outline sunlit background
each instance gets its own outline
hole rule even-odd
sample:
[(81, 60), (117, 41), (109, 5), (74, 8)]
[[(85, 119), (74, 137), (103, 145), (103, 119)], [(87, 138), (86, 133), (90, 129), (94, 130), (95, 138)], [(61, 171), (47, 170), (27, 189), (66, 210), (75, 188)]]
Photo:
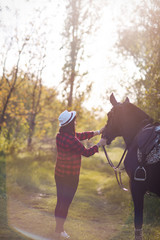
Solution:
[[(132, 59), (127, 60), (117, 51), (116, 44), (118, 37), (118, 31), (129, 25), (135, 13), (133, 15), (137, 1), (135, 0), (121, 0), (107, 1), (104, 0), (99, 2), (95, 0), (95, 5), (97, 4), (98, 19), (95, 21), (96, 29), (92, 34), (86, 37), (84, 44), (84, 58), (81, 62), (81, 68), (88, 72), (81, 84), (80, 88), (85, 88), (87, 82), (92, 82), (93, 83), (89, 98), (85, 100), (84, 105), (89, 109), (100, 106), (105, 111), (111, 106), (106, 102), (108, 96), (112, 91), (116, 90), (120, 101), (126, 93), (127, 82), (132, 81), (133, 74), (138, 74), (138, 70), (135, 65)], [(8, 45), (9, 43), (9, 38), (13, 36), (16, 32), (20, 39), (22, 39), (29, 34), (39, 37), (39, 41), (42, 41), (46, 49), (45, 67), (43, 71), (43, 84), (48, 86), (57, 88), (59, 91), (59, 96), (61, 99), (62, 77), (62, 68), (64, 64), (64, 53), (63, 48), (62, 33), (64, 29), (65, 16), (65, 1), (59, 0), (50, 1), (40, 0), (31, 1), (29, 0), (11, 0), (5, 1), (1, 0), (1, 5), (2, 9), (1, 14), (1, 22), (2, 26), (1, 33), (1, 44), (8, 39)], [(7, 62), (8, 66), (12, 66), (13, 55)]]
[[(115, 94), (117, 101), (123, 101), (128, 95), (132, 103), (148, 113), (155, 121), (160, 121), (160, 0), (0, 0), (0, 239), (10, 239), (23, 240), (27, 237), (17, 235), (17, 231), (33, 239), (48, 240), (54, 239), (53, 235), (55, 226), (54, 211), (56, 203), (56, 190), (54, 176), (54, 169), (56, 161), (56, 135), (59, 130), (58, 115), (66, 109), (77, 111), (77, 119), (76, 130), (81, 132), (101, 129), (106, 124), (107, 118), (106, 113), (112, 108), (109, 99), (111, 92)], [(128, 240), (134, 239), (133, 208), (130, 194), (127, 194), (120, 190), (113, 171), (106, 163), (105, 155), (101, 147), (98, 153), (87, 159), (83, 157), (79, 187), (76, 196), (70, 210), (65, 229), (72, 235), (74, 240), (97, 240), (101, 239)], [(160, 232), (159, 223), (160, 217), (159, 200), (145, 197), (147, 207), (144, 216), (144, 238), (149, 239), (160, 240)], [(124, 144), (123, 138), (116, 138), (111, 145), (106, 147), (111, 159), (117, 165), (122, 155)], [(101, 136), (96, 137), (83, 143), (87, 147), (93, 146), (100, 140)], [(124, 173), (122, 177), (124, 185), (128, 188), (128, 176)]]

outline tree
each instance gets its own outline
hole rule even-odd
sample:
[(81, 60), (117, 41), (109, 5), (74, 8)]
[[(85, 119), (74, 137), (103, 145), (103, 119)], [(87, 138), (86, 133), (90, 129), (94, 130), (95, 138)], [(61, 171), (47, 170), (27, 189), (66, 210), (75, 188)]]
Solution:
[[(6, 63), (8, 55), (9, 50), (11, 50), (11, 44), (10, 44), (8, 49), (7, 49), (3, 63), (3, 74), (1, 78), (0, 79), (0, 133), (3, 125), (5, 121), (5, 118), (8, 106), (13, 93), (18, 86), (22, 83), (23, 79), (22, 78), (19, 82), (18, 79), (20, 72), (19, 66), (21, 58), (25, 45), (27, 44), (28, 38), (26, 38), (24, 42), (18, 51), (17, 61), (16, 62), (15, 66), (11, 71), (11, 72), (6, 71)], [(11, 39), (11, 43), (13, 40), (14, 39)]]
[(36, 122), (37, 122), (35, 130), (35, 135), (34, 135), (37, 139), (42, 140), (40, 139), (45, 139), (46, 141), (51, 140), (51, 142), (52, 142), (56, 134), (58, 126), (58, 117), (63, 110), (64, 105), (57, 99), (57, 92), (54, 88), (50, 88), (43, 86), (42, 89), (41, 100), (40, 104), (41, 110), (39, 114), (37, 115)]
[[(32, 138), (33, 136), (36, 123), (36, 118), (39, 113), (40, 113), (41, 109), (40, 103), (41, 99), (42, 87), (42, 80), (41, 76), (37, 76), (31, 75), (30, 81), (32, 81), (32, 83), (29, 87), (29, 92), (28, 97), (30, 100), (30, 105), (28, 111), (28, 115), (27, 120), (29, 128), (28, 131), (28, 148), (30, 148), (32, 143)], [(31, 79), (33, 78), (34, 80)]]
[[(17, 89), (22, 86), (22, 82), (23, 84), (28, 86), (25, 93), (18, 99), (24, 100), (23, 103), (27, 110), (27, 115), (25, 111), (22, 113), (16, 112), (15, 116), (19, 114), (25, 116), (28, 123), (28, 147), (31, 147), (32, 137), (34, 132), (36, 121), (36, 117), (41, 110), (40, 104), (42, 87), (42, 72), (45, 67), (46, 49), (47, 41), (45, 28), (41, 29), (42, 23), (44, 27), (47, 21), (46, 17), (41, 17), (42, 13), (41, 9), (35, 10), (36, 15), (36, 19), (32, 18), (27, 25), (23, 26), (23, 30), (21, 25), (17, 26), (13, 26), (13, 37), (12, 37), (8, 48), (2, 60), (3, 64), (3, 75), (0, 83), (3, 88), (3, 92), (0, 96), (1, 96), (1, 103), (0, 124), (0, 128), (5, 120), (6, 111), (9, 105), (9, 100), (11, 99), (11, 95), (13, 95), (13, 92), (18, 91), (14, 95), (15, 99), (18, 101), (17, 97), (20, 92), (23, 93)], [(13, 67), (11, 72), (8, 64), (6, 68), (6, 61), (10, 62), (10, 59), (8, 55), (11, 51), (12, 55), (13, 53), (18, 56), (17, 64), (15, 61), (16, 57), (12, 61)], [(27, 97), (29, 103), (26, 108), (26, 99), (23, 99), (23, 95), (28, 93)], [(3, 27), (6, 32), (6, 36), (10, 35), (10, 32), (7, 32), (5, 22)], [(19, 14), (15, 11), (16, 18), (19, 22)], [(9, 113), (13, 116), (13, 110), (10, 106), (11, 112)], [(14, 101), (14, 106), (18, 105)]]
[[(86, 86), (85, 90), (80, 90), (81, 88), (82, 81), (87, 72), (82, 70), (81, 67), (84, 57), (85, 42), (88, 36), (95, 30), (97, 17), (98, 7), (96, 9), (95, 5), (96, 1), (88, 0), (66, 0), (66, 14), (65, 25), (64, 30), (62, 34), (64, 42), (62, 49), (65, 55), (65, 62), (63, 68), (63, 78), (62, 82), (64, 87), (63, 88), (63, 95), (67, 102), (68, 108), (71, 108), (75, 101), (81, 103), (87, 93), (90, 92), (92, 84), (90, 83)], [(100, 4), (97, 2), (97, 6)]]
[(134, 79), (134, 84), (131, 86), (133, 94), (136, 95), (137, 104), (144, 109), (156, 120), (160, 120), (160, 111), (157, 109), (160, 109), (160, 17), (160, 1), (156, 0), (146, 0), (140, 2), (137, 7), (135, 17), (132, 22), (132, 26), (126, 28), (120, 31), (119, 37), (119, 41), (118, 46), (122, 54), (128, 57), (133, 57), (134, 61), (140, 72), (140, 77)]

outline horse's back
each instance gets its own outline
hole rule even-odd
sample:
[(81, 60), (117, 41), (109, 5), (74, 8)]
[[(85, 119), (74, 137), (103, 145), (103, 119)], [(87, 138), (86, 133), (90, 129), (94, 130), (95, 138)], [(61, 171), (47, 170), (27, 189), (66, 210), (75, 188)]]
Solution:
[(135, 182), (137, 186), (140, 185), (142, 185), (140, 186), (146, 190), (144, 191), (149, 191), (155, 193), (160, 196), (160, 161), (157, 162), (152, 164), (146, 164), (142, 167), (144, 167), (146, 171), (146, 180), (142, 183), (141, 181), (137, 181), (134, 179), (134, 175), (136, 170), (139, 165), (139, 163), (137, 155), (137, 150), (138, 148), (136, 143), (134, 143), (129, 150), (126, 156), (124, 163), (125, 168), (127, 173), (130, 178), (130, 181)]

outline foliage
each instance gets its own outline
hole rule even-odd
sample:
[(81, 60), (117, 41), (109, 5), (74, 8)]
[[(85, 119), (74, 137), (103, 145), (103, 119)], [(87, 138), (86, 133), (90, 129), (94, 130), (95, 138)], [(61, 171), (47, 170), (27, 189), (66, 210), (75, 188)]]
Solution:
[[(49, 88), (44, 86), (40, 86), (36, 85), (37, 79), (34, 79), (34, 76), (29, 73), (25, 73), (21, 72), (18, 77), (17, 84), (21, 81), (21, 85), (14, 90), (11, 97), (5, 113), (4, 118), (3, 126), (1, 130), (0, 146), (0, 150), (7, 152), (15, 152), (23, 149), (27, 146), (28, 136), (32, 137), (32, 146), (35, 150), (37, 143), (41, 149), (43, 141), (43, 146), (49, 142), (52, 144), (59, 127), (58, 122), (58, 118), (59, 114), (67, 108), (64, 103), (58, 100), (57, 95), (57, 91), (53, 88)], [(105, 124), (105, 120), (99, 116), (99, 110), (94, 108), (92, 112), (78, 105), (73, 109), (77, 111), (77, 131), (85, 131), (98, 130), (102, 128)], [(3, 82), (3, 87), (1, 90), (1, 94), (4, 98), (5, 94), (5, 88)], [(31, 126), (33, 131), (31, 135), (30, 134)], [(41, 96), (39, 99), (39, 92), (40, 91)], [(1, 99), (1, 103), (4, 101)], [(97, 141), (97, 137), (94, 142)]]
[(160, 2), (156, 0), (147, 0), (143, 1), (140, 1), (135, 11), (134, 18), (128, 27), (127, 27), (119, 31), (119, 41), (118, 45), (119, 49), (124, 56), (132, 58), (140, 72), (140, 77), (135, 77), (133, 85), (128, 88), (129, 92), (133, 94), (136, 98), (137, 104), (156, 120), (160, 120), (160, 111), (157, 110), (160, 109), (160, 53), (160, 17), (159, 19), (160, 11)]
[[(42, 111), (44, 114), (45, 102), (50, 96), (50, 101), (48, 105), (52, 106), (49, 110), (53, 110), (52, 117), (54, 113), (53, 107), (55, 102), (59, 105), (59, 100), (56, 101), (56, 93), (55, 89), (47, 89), (42, 84), (42, 73), (45, 67), (46, 47), (47, 45), (46, 32), (41, 30), (41, 24), (46, 24), (46, 19), (41, 19), (41, 10), (35, 11), (36, 20), (34, 22), (29, 21), (27, 25), (23, 26), (23, 32), (19, 25), (12, 29), (14, 31), (8, 31), (7, 23), (1, 22), (2, 27), (0, 32), (3, 37), (1, 43), (1, 55), (0, 60), (1, 64), (0, 75), (0, 120), (1, 148), (5, 151), (15, 151), (26, 146), (27, 141), (29, 147), (31, 147), (32, 139), (35, 135), (37, 119)], [(48, 129), (49, 125), (51, 130), (55, 116), (53, 119), (47, 120), (49, 123), (45, 121), (44, 127)], [(36, 137), (44, 136), (46, 131), (43, 129), (43, 123), (39, 128), (39, 132)], [(11, 11), (9, 4), (6, 4), (6, 11)], [(18, 18), (18, 13), (13, 12)], [(4, 5), (1, 10), (5, 11)]]
[[(42, 86), (40, 92), (41, 90), (41, 100), (34, 100), (32, 96), (35, 85), (36, 84), (34, 80), (27, 77), (27, 74), (22, 74), (22, 72), (17, 81), (17, 84), (23, 80), (23, 85), (21, 82), (21, 88), (20, 86), (13, 92), (6, 110), (5, 112), (3, 126), (2, 124), (0, 143), (0, 150), (7, 152), (13, 152), (26, 147), (27, 141), (29, 134), (30, 129), (30, 125), (33, 115), (34, 117), (34, 136), (38, 141), (46, 136), (54, 138), (56, 132), (58, 123), (57, 120), (59, 115), (62, 108), (62, 104), (57, 99), (57, 94), (55, 89)], [(1, 90), (1, 96), (5, 97), (5, 88), (3, 82), (3, 87)], [(39, 91), (37, 86), (37, 92), (38, 93), (34, 92), (34, 96), (38, 98)], [(39, 101), (38, 106), (36, 101)], [(1, 99), (1, 103), (4, 101)]]
[[(3, 151), (7, 153), (11, 153), (24, 150), (27, 145), (32, 149), (42, 148), (46, 150), (45, 146), (50, 142), (50, 148), (55, 148), (54, 139), (59, 127), (58, 122), (58, 115), (68, 107), (65, 102), (58, 99), (57, 89), (45, 87), (42, 83), (42, 79), (41, 76), (43, 68), (43, 63), (45, 55), (41, 56), (34, 54), (36, 48), (31, 51), (25, 52), (26, 58), (28, 61), (25, 66), (24, 70), (21, 69), (20, 60), (24, 58), (23, 53), (24, 47), (28, 49), (32, 49), (30, 37), (24, 40), (21, 51), (19, 51), (18, 59), (13, 65), (13, 69), (7, 69), (6, 62), (8, 59), (9, 48), (7, 53), (4, 54), (5, 58), (2, 61), (2, 66), (4, 65), (2, 73), (0, 77), (0, 145), (0, 151)], [(82, 103), (85, 97), (85, 91), (74, 101), (72, 108), (77, 111), (77, 116), (80, 128), (78, 129), (83, 131), (87, 130), (93, 130), (99, 129), (104, 125), (96, 123), (102, 119), (96, 117), (98, 111), (94, 109), (93, 114), (81, 106)], [(15, 37), (13, 42), (15, 45), (22, 41)], [(45, 51), (42, 46), (42, 53)], [(14, 47), (15, 53), (17, 49)], [(89, 118), (92, 121), (88, 121)], [(35, 59), (37, 59), (35, 64)]]

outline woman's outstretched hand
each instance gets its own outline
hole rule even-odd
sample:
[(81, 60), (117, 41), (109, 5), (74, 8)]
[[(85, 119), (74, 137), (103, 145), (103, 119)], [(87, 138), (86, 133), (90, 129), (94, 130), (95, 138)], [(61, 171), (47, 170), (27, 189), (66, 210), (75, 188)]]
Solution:
[(98, 147), (105, 146), (106, 144), (106, 140), (107, 139), (101, 138), (99, 142), (97, 144)]
[(104, 126), (102, 129), (95, 131), (94, 132), (94, 136), (102, 134), (102, 133), (104, 129)]

